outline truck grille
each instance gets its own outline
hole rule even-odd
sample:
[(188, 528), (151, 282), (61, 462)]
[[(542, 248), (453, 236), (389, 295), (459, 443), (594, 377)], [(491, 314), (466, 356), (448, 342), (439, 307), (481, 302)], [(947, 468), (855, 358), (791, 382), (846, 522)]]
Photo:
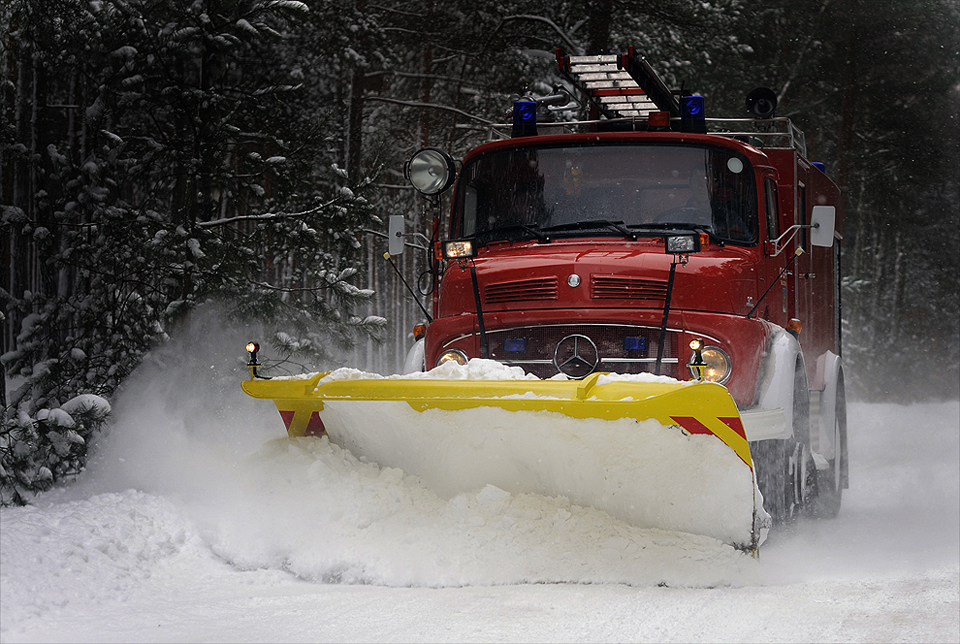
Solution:
[(648, 300), (660, 303), (665, 302), (667, 287), (666, 281), (645, 279), (631, 277), (592, 275), (591, 280), (591, 298), (596, 299), (615, 299)]
[[(549, 378), (559, 372), (554, 360), (558, 344), (572, 336), (585, 336), (596, 346), (599, 362), (592, 371), (623, 373), (654, 373), (660, 333), (658, 328), (624, 325), (593, 325), (585, 324), (525, 327), (491, 331), (486, 334), (491, 358), (508, 365), (520, 366), (527, 372), (542, 378)], [(665, 338), (661, 369), (661, 375), (678, 377), (678, 340), (676, 331), (668, 331)], [(571, 373), (568, 368), (568, 375), (580, 377), (589, 373)], [(565, 361), (562, 354), (558, 362)]]
[(484, 286), (484, 302), (490, 304), (513, 302), (520, 302), (532, 300), (557, 300), (557, 279), (553, 277), (545, 277), (495, 283)]

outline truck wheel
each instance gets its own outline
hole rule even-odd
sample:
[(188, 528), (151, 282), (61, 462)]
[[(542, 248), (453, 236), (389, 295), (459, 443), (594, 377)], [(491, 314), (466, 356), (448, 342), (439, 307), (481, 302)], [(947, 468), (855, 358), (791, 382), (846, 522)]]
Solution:
[(817, 501), (819, 497), (818, 476), (814, 459), (808, 445), (801, 442), (796, 442), (794, 448), (789, 467), (789, 478), (792, 487), (791, 494), (790, 518), (797, 518), (802, 515), (815, 513)]
[(835, 518), (839, 513), (842, 501), (843, 481), (843, 473), (846, 459), (844, 447), (847, 427), (845, 390), (841, 371), (837, 386), (836, 409), (833, 438), (834, 444), (834, 458), (829, 461), (829, 468), (820, 473), (818, 480), (818, 495), (816, 501), (813, 505), (813, 514), (816, 518), (829, 519)]
[(753, 452), (758, 486), (763, 498), (763, 507), (770, 514), (775, 525), (783, 524), (790, 515), (791, 500), (787, 497), (792, 495), (791, 487), (788, 483), (789, 470), (787, 440), (765, 440), (754, 443)]
[(758, 486), (763, 496), (763, 508), (770, 514), (775, 524), (783, 524), (798, 517), (804, 509), (814, 503), (817, 496), (817, 473), (809, 446), (809, 394), (803, 364), (798, 362), (794, 382), (793, 411), (793, 437), (783, 440), (765, 440), (756, 443), (756, 469)]
[(793, 519), (798, 518), (802, 513), (809, 512), (816, 502), (818, 495), (818, 480), (816, 466), (809, 446), (810, 434), (810, 415), (809, 392), (803, 364), (798, 361), (795, 374), (793, 404), (793, 430), (792, 451), (788, 465), (788, 479), (790, 488), (787, 494), (788, 500), (788, 518)]

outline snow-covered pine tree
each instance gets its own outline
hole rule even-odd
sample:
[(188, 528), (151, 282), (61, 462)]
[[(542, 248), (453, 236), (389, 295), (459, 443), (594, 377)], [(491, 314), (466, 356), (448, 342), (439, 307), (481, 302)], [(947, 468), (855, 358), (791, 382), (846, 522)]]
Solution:
[(47, 490), (57, 481), (79, 474), (85, 465), (88, 442), (106, 421), (110, 413), (110, 406), (104, 398), (91, 394), (83, 394), (68, 401), (60, 407), (42, 409), (33, 417), (22, 411), (15, 416), (5, 417), (0, 426), (0, 505), (24, 505), (36, 493)]
[[(51, 412), (80, 393), (109, 397), (150, 350), (198, 305), (212, 297), (234, 303), (238, 314), (273, 324), (281, 345), (312, 363), (329, 355), (331, 346), (380, 329), (383, 318), (354, 314), (355, 303), (369, 299), (371, 292), (355, 286), (360, 229), (378, 223), (365, 196), (370, 181), (343, 175), (326, 144), (338, 127), (286, 108), (304, 89), (286, 63), (285, 36), (294, 32), (306, 9), (304, 3), (250, 0), (193, 2), (118, 0), (106, 2), (19, 0), (5, 7), (11, 27), (3, 60), (15, 109), (4, 109), (5, 129), (17, 134), (3, 149), (4, 302), (3, 367), (11, 390), (3, 416), (9, 440), (3, 447), (7, 474), (33, 481), (35, 490), (82, 465), (83, 450), (70, 452), (70, 467), (61, 467), (65, 457), (42, 443)], [(24, 501), (19, 492), (5, 501)]]

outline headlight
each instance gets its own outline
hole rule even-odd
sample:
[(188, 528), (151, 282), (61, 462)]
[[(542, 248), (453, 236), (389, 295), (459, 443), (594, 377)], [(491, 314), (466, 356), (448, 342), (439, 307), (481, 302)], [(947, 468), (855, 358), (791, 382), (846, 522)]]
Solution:
[[(702, 348), (701, 353), (702, 358), (706, 366), (704, 370), (704, 380), (721, 384), (726, 383), (730, 378), (732, 371), (732, 365), (731, 360), (727, 353), (718, 347), (712, 346), (707, 346)], [(694, 378), (697, 378), (696, 369), (691, 366), (692, 362), (692, 357), (691, 362), (687, 364)]]
[(461, 349), (450, 349), (443, 352), (439, 357), (435, 366), (439, 366), (445, 362), (454, 361), (461, 365), (466, 365), (468, 361), (467, 355)]
[(444, 152), (434, 148), (424, 148), (413, 155), (404, 168), (406, 176), (416, 190), (426, 195), (435, 195), (443, 192), (453, 183), (455, 176), (455, 164), (451, 157)]
[(706, 233), (700, 233), (695, 235), (679, 235), (667, 236), (665, 242), (665, 248), (667, 253), (685, 255), (700, 252), (709, 248), (709, 235)]
[(473, 257), (474, 255), (473, 245), (471, 241), (466, 240), (464, 241), (450, 241), (444, 243), (444, 256), (448, 259), (456, 259)]
[(671, 236), (666, 238), (666, 252), (673, 254), (685, 254), (696, 253), (699, 249), (699, 237), (692, 235), (684, 235), (680, 236)]

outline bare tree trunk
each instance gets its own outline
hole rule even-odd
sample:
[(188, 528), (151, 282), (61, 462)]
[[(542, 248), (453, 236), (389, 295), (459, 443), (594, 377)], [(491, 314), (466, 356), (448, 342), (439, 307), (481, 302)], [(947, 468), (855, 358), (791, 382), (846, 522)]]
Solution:
[(348, 109), (346, 170), (350, 181), (356, 183), (360, 180), (362, 168), (362, 136), (364, 89), (364, 71), (358, 66), (353, 69), (350, 86), (350, 92)]
[(612, 0), (594, 0), (588, 4), (586, 15), (588, 20), (586, 53), (590, 55), (608, 54), (610, 46), (610, 35), (612, 23), (612, 15), (614, 8)]
[(857, 62), (859, 46), (858, 39), (862, 37), (856, 26), (856, 18), (860, 10), (858, 0), (850, 0), (848, 17), (847, 36), (843, 74), (843, 90), (841, 106), (841, 119), (837, 143), (837, 177), (839, 185), (843, 191), (848, 187), (851, 176), (851, 155), (857, 123), (857, 106), (860, 90), (859, 72)]
[(901, 234), (899, 231), (894, 234), (894, 253), (892, 284), (890, 291), (891, 301), (889, 313), (890, 324), (889, 333), (889, 339), (895, 343), (900, 334), (900, 317), (901, 305), (904, 299), (903, 260), (903, 253), (901, 243)]
[[(421, 70), (422, 76), (420, 84), (420, 95), (419, 99), (422, 104), (426, 105), (430, 103), (433, 84), (432, 73), (433, 50), (432, 46), (428, 44), (423, 48), (421, 56)], [(419, 143), (421, 148), (430, 145), (430, 110), (426, 108), (421, 108), (419, 119)]]

